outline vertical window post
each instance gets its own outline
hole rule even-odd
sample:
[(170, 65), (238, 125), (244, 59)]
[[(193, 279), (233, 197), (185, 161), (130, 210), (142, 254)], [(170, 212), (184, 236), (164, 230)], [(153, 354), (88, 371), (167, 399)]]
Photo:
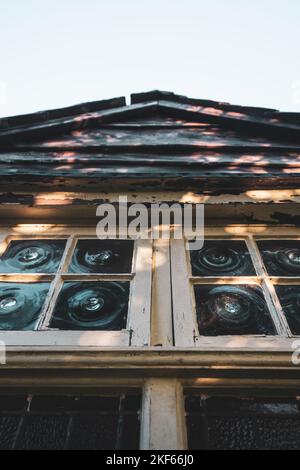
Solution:
[(141, 436), (140, 449), (167, 450), (182, 450), (187, 448), (187, 442), (185, 421), (183, 395), (181, 383), (177, 379), (152, 378), (147, 380), (144, 389), (142, 409)]

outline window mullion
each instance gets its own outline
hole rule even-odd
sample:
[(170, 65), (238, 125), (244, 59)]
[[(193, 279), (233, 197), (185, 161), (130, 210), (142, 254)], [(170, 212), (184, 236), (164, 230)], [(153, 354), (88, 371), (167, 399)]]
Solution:
[(170, 240), (159, 239), (154, 241), (154, 262), (153, 277), (152, 281), (153, 285), (152, 292), (152, 305), (151, 328), (151, 345), (168, 347), (173, 345), (173, 333), (172, 310), (171, 274), (170, 271)]
[(267, 274), (265, 270), (263, 261), (259, 250), (253, 236), (250, 235), (247, 241), (248, 241), (247, 246), (248, 244), (249, 251), (252, 257), (259, 276), (261, 277), (262, 283), (262, 287), (269, 310), (271, 315), (279, 334), (285, 336), (292, 336), (284, 314), (283, 312), (278, 298), (273, 284), (271, 280)]
[(130, 295), (128, 311), (129, 312), (128, 323), (128, 328), (130, 331), (130, 346), (148, 346), (150, 343), (150, 330), (151, 308), (151, 288), (153, 264), (153, 252), (152, 240), (146, 240), (140, 239), (135, 241), (134, 268), (134, 277), (131, 283), (130, 290)]
[(9, 239), (10, 231), (9, 229), (3, 229), (5, 230), (1, 230), (0, 235), (0, 256), (2, 256), (2, 255), (6, 249), (9, 243)]
[(174, 330), (174, 337), (175, 345), (181, 347), (194, 347), (198, 329), (195, 318), (193, 300), (194, 298), (192, 285), (189, 276), (185, 240), (173, 239), (171, 241), (171, 256), (172, 278), (173, 306)]
[(73, 253), (76, 244), (76, 240), (74, 234), (68, 238), (63, 256), (58, 270), (50, 287), (48, 294), (41, 317), (39, 323), (37, 327), (38, 330), (48, 330), (53, 310), (55, 304), (63, 283), (63, 280), (61, 274), (62, 272), (66, 271), (68, 265)]
[(140, 449), (169, 450), (182, 450), (187, 448), (187, 443), (183, 395), (181, 383), (175, 379), (151, 378), (146, 381), (143, 396), (140, 444)]

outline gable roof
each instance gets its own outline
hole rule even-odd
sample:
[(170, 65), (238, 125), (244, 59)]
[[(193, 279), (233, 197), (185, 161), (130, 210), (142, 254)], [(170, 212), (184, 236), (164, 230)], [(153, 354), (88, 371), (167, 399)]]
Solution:
[(264, 126), (273, 130), (280, 129), (300, 130), (300, 113), (286, 113), (274, 109), (232, 105), (227, 103), (205, 100), (194, 99), (164, 91), (152, 91), (147, 93), (131, 94), (131, 105), (126, 105), (126, 97), (120, 97), (107, 100), (89, 102), (63, 108), (4, 118), (0, 118), (0, 137), (13, 131), (20, 132), (41, 128), (46, 129), (56, 125), (58, 129), (66, 127), (72, 122), (75, 126), (87, 126), (95, 121), (99, 124), (113, 122), (150, 112), (161, 111), (174, 116), (217, 123), (241, 125), (245, 127), (248, 123), (250, 129), (253, 124)]
[(275, 184), (293, 187), (300, 182), (300, 113), (282, 113), (273, 109), (231, 105), (208, 100), (197, 100), (161, 90), (131, 95), (131, 104), (127, 105), (124, 97), (82, 104), (65, 108), (0, 119), (0, 184), (9, 183), (44, 185), (56, 183), (101, 188), (118, 180), (118, 184), (129, 184), (135, 188), (160, 185), (166, 188), (176, 188), (180, 185), (197, 187), (198, 190), (231, 187), (235, 184), (239, 187), (268, 187)]

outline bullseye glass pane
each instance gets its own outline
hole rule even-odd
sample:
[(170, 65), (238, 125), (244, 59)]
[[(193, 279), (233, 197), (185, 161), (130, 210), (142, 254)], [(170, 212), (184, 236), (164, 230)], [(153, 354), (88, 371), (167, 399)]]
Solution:
[(256, 286), (234, 285), (198, 285), (194, 287), (196, 304), (196, 312), (200, 335), (208, 336), (229, 335), (241, 335), (246, 334), (250, 335), (261, 334), (271, 335), (276, 334), (275, 328), (267, 307), (261, 288)]
[(93, 281), (91, 282), (66, 282), (61, 290), (54, 312), (51, 324), (51, 327), (66, 330), (120, 330), (126, 328), (130, 282)]
[(62, 257), (66, 242), (66, 240), (59, 240), (45, 239), (41, 240), (33, 239), (29, 240), (18, 241), (14, 240), (9, 243), (8, 247), (0, 259), (0, 273), (53, 273), (57, 271)]
[(190, 253), (192, 272), (192, 276), (251, 276), (256, 274), (252, 261), (245, 242), (238, 240), (205, 240), (203, 248), (199, 250), (191, 250)]
[(257, 242), (259, 248), (266, 268), (269, 275), (274, 276), (290, 276), (295, 277), (300, 276), (300, 241), (296, 240), (265, 240)]
[(76, 273), (130, 273), (132, 269), (133, 241), (129, 240), (100, 240), (79, 240), (76, 246), (69, 269), (69, 272)]
[(43, 283), (0, 283), (0, 330), (34, 330), (41, 313), (50, 284), (42, 282)]
[(276, 291), (280, 301), (283, 310), (292, 333), (292, 334), (296, 335), (300, 335), (300, 286), (292, 286), (282, 285), (280, 286), (276, 286)]

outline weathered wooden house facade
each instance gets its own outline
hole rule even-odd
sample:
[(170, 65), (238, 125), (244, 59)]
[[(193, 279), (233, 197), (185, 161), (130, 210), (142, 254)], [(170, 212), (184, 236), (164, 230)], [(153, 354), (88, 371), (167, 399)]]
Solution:
[[(98, 448), (111, 449), (300, 448), (299, 382), (300, 312), (300, 114), (186, 98), (165, 91), (131, 95), (131, 105), (119, 98), (0, 120), (0, 216), (1, 220), (0, 299), (0, 339), (6, 347), (6, 363), (0, 366), (0, 448)], [(126, 196), (129, 204), (143, 203), (149, 211), (153, 203), (205, 204), (205, 241), (202, 250), (189, 251), (185, 239), (129, 240), (111, 235), (107, 241), (96, 238), (97, 206), (112, 203), (118, 209), (119, 195)]]

